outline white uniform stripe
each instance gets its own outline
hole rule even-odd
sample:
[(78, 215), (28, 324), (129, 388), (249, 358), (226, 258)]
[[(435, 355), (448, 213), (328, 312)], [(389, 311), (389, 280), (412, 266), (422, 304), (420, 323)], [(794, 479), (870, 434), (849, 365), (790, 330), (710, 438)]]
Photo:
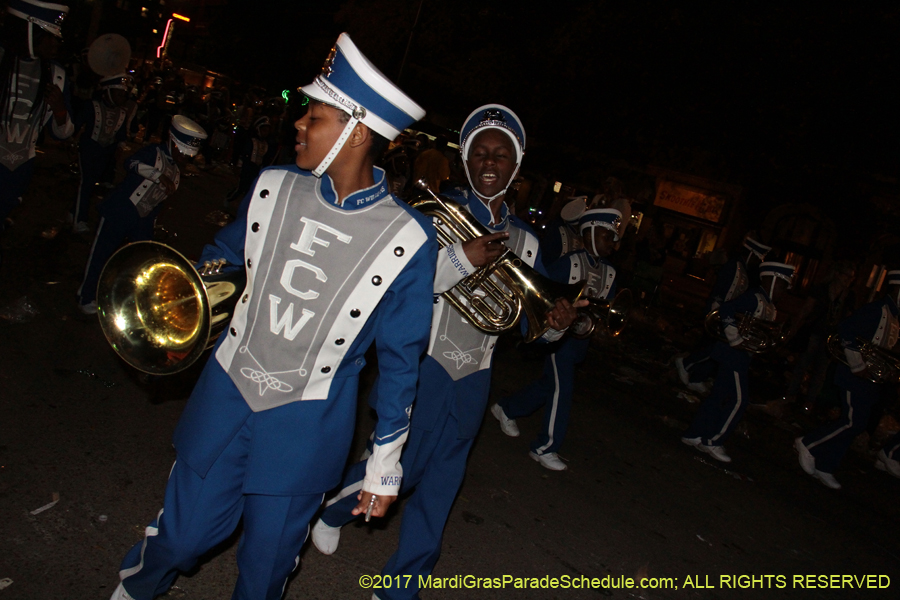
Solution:
[(837, 429), (826, 436), (808, 445), (807, 444), (807, 449), (811, 449), (816, 446), (825, 442), (835, 437), (845, 431), (853, 427), (853, 408), (851, 402), (851, 392), (848, 390), (845, 391), (845, 399), (848, 409), (848, 424)]
[(552, 401), (550, 419), (548, 431), (548, 442), (544, 445), (537, 449), (537, 454), (542, 454), (545, 450), (553, 445), (554, 441), (554, 432), (559, 400), (559, 393), (560, 389), (559, 382), (559, 376), (556, 361), (556, 355), (554, 352), (551, 356), (551, 361), (553, 369), (554, 379), (554, 391)]
[(710, 439), (710, 441), (716, 441), (725, 433), (733, 420), (739, 409), (743, 400), (741, 386), (739, 371), (733, 371), (734, 375), (736, 395), (736, 402), (734, 408), (719, 433)]
[(83, 285), (92, 261), (98, 239), (99, 239), (106, 219), (101, 217), (96, 234), (89, 253), (82, 283), (77, 291), (79, 297), (82, 293)]
[(358, 494), (362, 489), (363, 482), (361, 480), (355, 482), (344, 488), (334, 497), (327, 501), (324, 506), (328, 507), (352, 494)]

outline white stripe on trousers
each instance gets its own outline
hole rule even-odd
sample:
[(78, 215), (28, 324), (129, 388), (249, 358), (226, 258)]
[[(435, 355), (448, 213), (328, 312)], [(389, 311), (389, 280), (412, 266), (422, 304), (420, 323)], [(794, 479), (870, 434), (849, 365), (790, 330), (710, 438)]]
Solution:
[(555, 423), (559, 400), (559, 391), (560, 391), (558, 370), (556, 363), (556, 353), (550, 354), (554, 377), (554, 392), (552, 401), (548, 432), (548, 442), (537, 450), (536, 454), (541, 454), (554, 443), (554, 439), (553, 435), (555, 427)]
[(833, 438), (843, 432), (853, 427), (853, 407), (851, 401), (851, 393), (849, 390), (845, 390), (845, 398), (848, 408), (848, 424), (837, 429), (821, 439), (816, 441), (811, 444), (806, 446), (808, 450)]
[(93, 258), (97, 242), (99, 238), (106, 219), (101, 217), (96, 234), (89, 253), (82, 283), (79, 287), (76, 293), (81, 296), (83, 287)]
[(736, 402), (733, 410), (720, 431), (714, 437), (710, 438), (711, 442), (719, 439), (727, 430), (741, 405), (743, 399), (742, 396), (741, 385), (739, 372), (733, 371), (734, 376), (736, 396)]

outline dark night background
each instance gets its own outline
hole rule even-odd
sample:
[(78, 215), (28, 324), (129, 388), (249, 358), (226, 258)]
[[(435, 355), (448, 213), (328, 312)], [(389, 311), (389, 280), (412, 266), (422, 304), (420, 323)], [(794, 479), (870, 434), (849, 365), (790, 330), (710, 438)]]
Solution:
[[(170, 1), (161, 9), (195, 15), (181, 56), (196, 64), (269, 89), (274, 95), (312, 80), (339, 32), (347, 31), (370, 59), (429, 111), (428, 119), (453, 129), (476, 106), (488, 102), (505, 103), (520, 114), (530, 138), (526, 167), (585, 186), (595, 186), (618, 165), (661, 167), (744, 187), (746, 202), (761, 214), (788, 201), (815, 204), (850, 233), (872, 227), (876, 198), (898, 199), (898, 47), (900, 5), (894, 2), (836, 3), (795, 2), (779, 6), (745, 2), (605, 1), (538, 3), (456, 0), (351, 0), (341, 3), (236, 0)], [(899, 210), (880, 203), (876, 226), (897, 230)], [(74, 32), (91, 16), (89, 4), (74, 2), (68, 30)], [(126, 25), (108, 3), (100, 30), (125, 32)]]

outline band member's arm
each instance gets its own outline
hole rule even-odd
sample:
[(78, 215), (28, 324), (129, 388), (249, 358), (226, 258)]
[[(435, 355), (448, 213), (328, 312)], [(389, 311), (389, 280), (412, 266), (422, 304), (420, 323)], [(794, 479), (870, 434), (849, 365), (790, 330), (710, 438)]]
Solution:
[(56, 139), (63, 140), (69, 138), (76, 131), (72, 118), (70, 87), (69, 80), (65, 77), (63, 69), (55, 64), (50, 67), (53, 80), (47, 84), (45, 91), (51, 126), (51, 133)]
[(736, 323), (736, 315), (740, 313), (752, 315), (755, 313), (758, 306), (758, 300), (755, 293), (747, 292), (732, 301), (723, 303), (719, 308), (720, 322), (725, 336), (729, 345), (734, 348), (740, 347), (744, 340), (740, 335)]
[(375, 429), (372, 453), (367, 461), (366, 472), (359, 498), (360, 502), (354, 514), (367, 511), (373, 494), (377, 497), (370, 516), (383, 516), (388, 506), (398, 495), (403, 474), (400, 458), (403, 445), (408, 437), (410, 417), (418, 380), (420, 357), (427, 347), (430, 333), (433, 306), (432, 294), (437, 245), (432, 228), (425, 232), (428, 238), (393, 283), (380, 302), (376, 315), (375, 338), (379, 367), (377, 412), (378, 419)]
[(838, 333), (848, 365), (852, 373), (865, 377), (867, 366), (861, 354), (858, 338), (871, 341), (875, 335), (875, 331), (882, 319), (881, 308), (876, 302), (865, 305), (839, 324)]

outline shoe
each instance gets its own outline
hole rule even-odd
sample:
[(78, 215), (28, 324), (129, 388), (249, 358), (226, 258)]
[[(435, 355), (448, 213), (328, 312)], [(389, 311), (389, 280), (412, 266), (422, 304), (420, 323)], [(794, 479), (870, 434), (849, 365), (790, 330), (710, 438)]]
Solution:
[(502, 408), (496, 403), (492, 405), (491, 410), (492, 415), (498, 420), (502, 432), (508, 436), (513, 437), (517, 437), (520, 435), (520, 431), (514, 419), (508, 418)]
[(833, 489), (838, 490), (842, 488), (841, 484), (838, 482), (832, 474), (826, 473), (815, 469), (813, 476), (820, 481), (827, 487)]
[(900, 478), (900, 462), (890, 458), (886, 454), (883, 449), (878, 452), (875, 466), (879, 469), (887, 472), (895, 477)]
[(698, 447), (701, 443), (701, 438), (699, 437), (692, 438), (682, 437), (681, 441), (685, 444), (692, 447)]
[(341, 527), (333, 527), (329, 526), (320, 519), (318, 519), (312, 528), (311, 533), (312, 542), (317, 549), (324, 555), (331, 555), (336, 551), (340, 539)]
[(727, 454), (722, 446), (714, 445), (705, 445), (701, 444), (696, 447), (721, 462), (730, 463), (732, 459)]
[(684, 357), (679, 356), (675, 360), (675, 365), (680, 379), (683, 384), (684, 385), (690, 388), (690, 384), (689, 375), (684, 366)]
[(794, 446), (798, 453), (800, 466), (809, 475), (814, 475), (816, 471), (815, 466), (815, 459), (803, 443), (802, 441), (802, 437), (795, 438)]
[(94, 315), (98, 313), (98, 306), (96, 300), (86, 304), (79, 304), (78, 308), (83, 314), (88, 315)]
[(72, 229), (73, 233), (78, 234), (86, 233), (90, 231), (90, 227), (88, 223), (83, 221), (79, 221), (73, 225)]
[(550, 470), (557, 471), (563, 471), (567, 469), (567, 465), (560, 459), (557, 453), (537, 454), (531, 450), (528, 455), (534, 460), (540, 463), (544, 467)]

